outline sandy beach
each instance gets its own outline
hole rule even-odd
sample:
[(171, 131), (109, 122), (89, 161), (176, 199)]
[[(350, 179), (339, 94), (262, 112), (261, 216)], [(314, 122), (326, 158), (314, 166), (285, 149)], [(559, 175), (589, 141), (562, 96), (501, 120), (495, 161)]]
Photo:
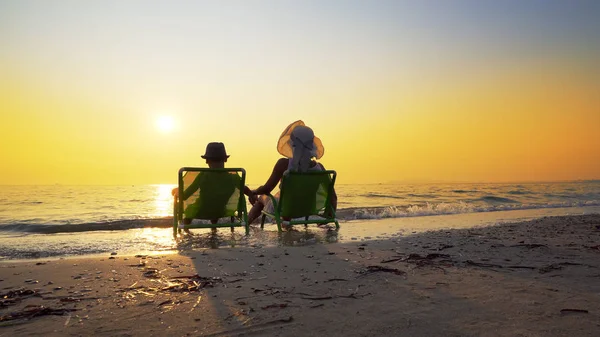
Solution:
[(309, 242), (289, 247), (253, 247), (187, 250), (174, 255), (138, 256), (108, 255), (104, 257), (0, 263), (0, 336), (76, 336), (85, 335), (114, 336), (236, 336), (247, 335), (300, 336), (304, 335), (363, 336), (595, 336), (600, 335), (600, 215), (551, 217), (525, 222), (466, 229), (438, 230), (390, 239), (346, 243), (324, 244)]

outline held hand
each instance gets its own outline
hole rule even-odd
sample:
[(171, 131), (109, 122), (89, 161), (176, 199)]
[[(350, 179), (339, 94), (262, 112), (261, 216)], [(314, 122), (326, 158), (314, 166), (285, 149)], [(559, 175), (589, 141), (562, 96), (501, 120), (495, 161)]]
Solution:
[(250, 205), (254, 205), (256, 202), (258, 198), (257, 195), (252, 192), (249, 196), (248, 198), (250, 203), (252, 204)]

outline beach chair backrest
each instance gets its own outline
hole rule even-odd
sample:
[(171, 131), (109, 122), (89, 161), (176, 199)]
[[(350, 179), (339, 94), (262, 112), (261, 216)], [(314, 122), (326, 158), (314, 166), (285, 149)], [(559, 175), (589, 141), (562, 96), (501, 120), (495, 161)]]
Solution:
[(332, 193), (335, 181), (336, 173), (331, 171), (312, 171), (303, 173), (293, 172), (286, 172), (283, 177), (281, 186), (279, 207), (281, 216), (292, 218), (296, 218), (319, 214), (323, 212), (329, 203), (329, 199)]
[(238, 216), (237, 211), (240, 209), (241, 203), (245, 202), (242, 191), (245, 183), (245, 170), (234, 168), (217, 169), (201, 168), (182, 168), (179, 173), (179, 195), (182, 196), (189, 194), (186, 198), (182, 200), (181, 208), (186, 218), (199, 219), (216, 219), (225, 217)]

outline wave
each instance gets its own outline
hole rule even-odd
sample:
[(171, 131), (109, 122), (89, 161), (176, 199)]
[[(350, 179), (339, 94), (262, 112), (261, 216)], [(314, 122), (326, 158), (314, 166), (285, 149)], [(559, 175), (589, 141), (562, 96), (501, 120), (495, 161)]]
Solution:
[(338, 213), (342, 219), (378, 219), (385, 218), (408, 217), (449, 214), (466, 213), (474, 212), (475, 208), (470, 204), (463, 202), (457, 203), (444, 203), (434, 204), (428, 203), (424, 205), (414, 205), (402, 207), (397, 206), (362, 208), (353, 210), (351, 215), (341, 209)]
[(439, 197), (437, 195), (427, 194), (415, 194), (411, 193), (406, 195), (410, 197), (421, 198), (429, 198), (431, 199)]
[(565, 198), (563, 199), (572, 198), (576, 198), (576, 196), (565, 194), (560, 194), (556, 193), (556, 194), (551, 193), (547, 193), (543, 195), (545, 196), (544, 197), (551, 199), (554, 198), (554, 199), (559, 198)]
[(0, 205), (15, 206), (13, 205), (21, 206), (25, 205), (26, 206), (37, 205), (41, 205), (46, 203), (42, 201), (23, 201), (8, 199), (3, 199), (1, 200), (0, 201)]
[(479, 199), (479, 200), (490, 203), (519, 203), (518, 201), (507, 198), (492, 196), (485, 196)]
[(126, 230), (142, 228), (168, 228), (173, 226), (173, 217), (163, 217), (165, 218), (123, 220), (103, 222), (75, 224), (43, 224), (15, 223), (0, 226), (1, 231), (19, 232), (45, 234), (72, 233), (94, 231), (111, 231)]
[(508, 194), (517, 195), (522, 195), (531, 194), (531, 192), (519, 190), (512, 190), (507, 192)]
[(517, 210), (553, 208), (600, 206), (600, 200), (593, 200), (591, 201), (567, 202), (548, 204), (513, 204), (479, 205), (464, 202), (448, 203), (427, 203), (423, 205), (416, 205), (400, 207), (396, 206), (358, 208), (339, 210), (337, 214), (341, 219), (350, 220), (374, 219), (427, 216), (472, 213)]
[(396, 195), (390, 195), (375, 193), (369, 193), (365, 194), (360, 195), (366, 197), (380, 198), (384, 198), (401, 199), (405, 199), (405, 197)]
[[(472, 213), (532, 209), (575, 207), (600, 206), (600, 200), (592, 200), (588, 201), (566, 202), (547, 204), (523, 204), (517, 203), (497, 204), (477, 204), (465, 202), (439, 203), (427, 203), (418, 205), (402, 206), (370, 207), (356, 207), (339, 209), (336, 216), (341, 220), (360, 220), (425, 216)], [(102, 222), (71, 224), (55, 224), (42, 223), (43, 219), (35, 219), (35, 223), (13, 223), (0, 225), (0, 232), (6, 232), (32, 234), (47, 234), (70, 233), (101, 231), (117, 231), (147, 228), (171, 228), (174, 224), (171, 216), (158, 218), (117, 220)], [(498, 200), (497, 196), (492, 200)]]

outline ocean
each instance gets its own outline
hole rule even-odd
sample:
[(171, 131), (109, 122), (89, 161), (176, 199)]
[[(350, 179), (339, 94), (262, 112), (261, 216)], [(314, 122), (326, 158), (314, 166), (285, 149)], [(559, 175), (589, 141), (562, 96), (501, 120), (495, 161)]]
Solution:
[(389, 237), (414, 232), (416, 228), (420, 230), (471, 226), (554, 215), (593, 213), (600, 211), (600, 180), (586, 181), (539, 183), (473, 183), (337, 185), (338, 202), (338, 217), (342, 219), (340, 232), (309, 228), (308, 232), (292, 234), (287, 242), (277, 235), (273, 226), (266, 226), (264, 233), (255, 230), (246, 238), (240, 228), (233, 234), (222, 228), (216, 237), (210, 237), (209, 231), (197, 230), (201, 236), (175, 241), (170, 230), (173, 204), (171, 190), (175, 185), (84, 186), (49, 185), (39, 186), (0, 186), (0, 259), (19, 259), (65, 257), (113, 253), (119, 254), (176, 252), (187, 249), (224, 246), (278, 244), (300, 244), (308, 242), (334, 242)]

